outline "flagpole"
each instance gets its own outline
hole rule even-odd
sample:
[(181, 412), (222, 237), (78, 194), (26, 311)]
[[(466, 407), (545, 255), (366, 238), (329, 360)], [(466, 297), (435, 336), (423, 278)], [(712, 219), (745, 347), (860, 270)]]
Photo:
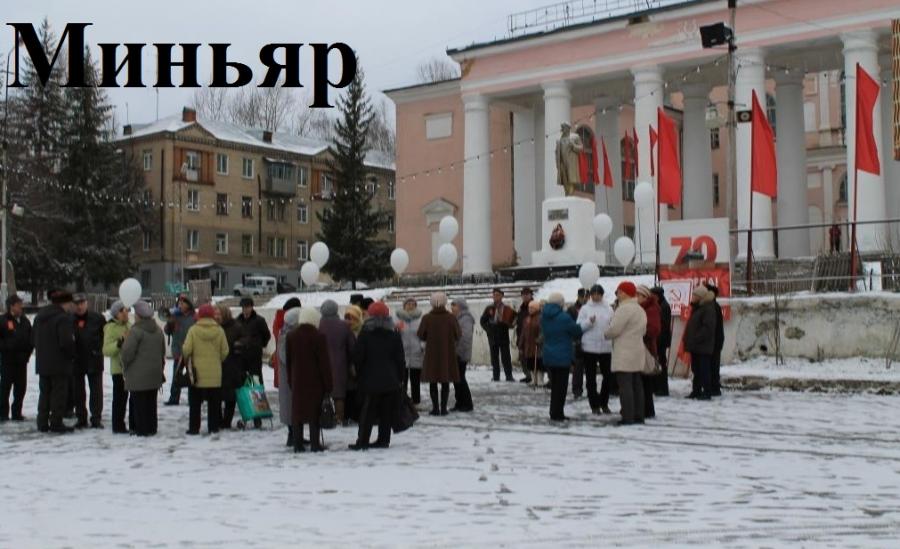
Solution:
[(853, 201), (853, 222), (851, 228), (851, 252), (850, 256), (851, 266), (851, 277), (849, 291), (854, 292), (856, 287), (857, 261), (858, 248), (857, 243), (857, 218), (858, 196), (858, 170), (856, 167), (856, 158), (855, 156), (854, 167), (854, 178)]
[[(660, 198), (661, 194), (660, 191), (661, 171), (662, 166), (659, 160), (659, 152), (660, 148), (658, 135), (656, 150), (657, 155), (656, 162), (656, 210), (655, 227), (656, 231), (655, 238), (655, 274), (654, 285), (658, 285), (659, 281), (660, 261), (660, 237), (659, 233), (660, 223), (661, 209)], [(657, 118), (657, 127), (661, 129), (660, 119), (660, 113), (658, 108)], [(651, 150), (650, 154), (651, 166), (653, 162), (653, 155)], [(651, 148), (652, 149), (652, 141)]]
[(751, 164), (751, 176), (749, 216), (750, 214), (747, 244), (747, 267), (746, 280), (748, 295), (753, 295), (752, 285), (753, 277), (753, 249), (752, 244), (753, 238), (753, 200), (752, 177), (752, 161)]

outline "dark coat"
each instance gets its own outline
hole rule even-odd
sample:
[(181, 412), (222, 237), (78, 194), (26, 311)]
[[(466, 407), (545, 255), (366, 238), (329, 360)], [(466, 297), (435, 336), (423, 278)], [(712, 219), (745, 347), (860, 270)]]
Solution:
[(664, 353), (666, 349), (671, 348), (672, 332), (672, 312), (671, 307), (665, 297), (660, 298), (657, 295), (658, 303), (660, 308), (661, 328), (657, 344), (657, 348), (659, 352)]
[(139, 318), (129, 331), (122, 346), (120, 354), (121, 358), (124, 378), (124, 386), (127, 391), (156, 391), (164, 384), (165, 348), (165, 337), (153, 318)]
[(713, 302), (715, 312), (716, 324), (714, 347), (714, 354), (721, 353), (724, 346), (724, 321), (723, 312), (721, 307), (717, 300)]
[(33, 349), (33, 336), (31, 323), (25, 315), (15, 317), (8, 312), (2, 318), (0, 325), (0, 367), (22, 367), (28, 364)]
[(181, 357), (183, 344), (186, 339), (188, 331), (196, 323), (195, 313), (193, 309), (186, 314), (182, 313), (179, 307), (176, 311), (169, 319), (164, 326), (164, 333), (171, 338), (171, 349), (173, 357), (177, 358)]
[(521, 346), (519, 341), (522, 336), (522, 331), (525, 325), (525, 323), (529, 315), (528, 308), (528, 304), (523, 301), (520, 305), (516, 317), (516, 324), (515, 328), (517, 348)]
[(645, 346), (654, 357), (658, 357), (658, 339), (662, 330), (661, 325), (661, 311), (655, 297), (651, 295), (645, 302), (641, 305), (645, 312), (647, 319), (646, 331), (643, 340)]
[(319, 330), (327, 339), (333, 384), (332, 396), (336, 399), (342, 399), (346, 397), (348, 373), (353, 355), (356, 338), (347, 323), (341, 319), (336, 317), (321, 318)]
[(323, 397), (332, 390), (332, 379), (327, 340), (315, 326), (304, 324), (295, 328), (286, 335), (286, 352), (288, 383), (291, 389), (292, 407), (291, 420), (293, 424), (301, 424), (319, 420)]
[(402, 338), (394, 329), (390, 319), (376, 318), (369, 318), (365, 322), (356, 343), (353, 355), (353, 361), (356, 367), (360, 391), (369, 394), (381, 394), (399, 390), (406, 370)]
[(103, 343), (103, 332), (106, 322), (102, 315), (89, 310), (84, 316), (74, 315), (76, 352), (75, 374), (91, 374), (102, 373), (104, 369), (104, 363), (102, 351)]
[(258, 374), (261, 368), (263, 351), (268, 344), (272, 336), (265, 320), (254, 311), (246, 319), (243, 314), (238, 315), (236, 322), (241, 326), (243, 333), (241, 340), (243, 347), (243, 351), (250, 372)]
[(234, 401), (236, 397), (235, 392), (243, 383), (248, 370), (239, 342), (243, 334), (243, 331), (240, 325), (232, 319), (222, 324), (222, 327), (225, 333), (229, 349), (229, 354), (222, 363), (222, 398), (226, 401)]
[(35, 317), (33, 331), (34, 345), (36, 357), (36, 371), (37, 375), (58, 376), (71, 376), (73, 372), (76, 352), (73, 317), (69, 314), (59, 305), (52, 304), (42, 308)]
[(683, 339), (685, 351), (693, 354), (706, 355), (713, 355), (715, 347), (715, 338), (716, 326), (715, 309), (711, 300), (697, 305), (693, 305), (691, 316), (685, 328)]
[(495, 319), (496, 313), (496, 307), (493, 303), (485, 309), (480, 319), (480, 324), (487, 334), (489, 341), (497, 345), (509, 344), (509, 331), (515, 323), (516, 317), (516, 311), (505, 304), (501, 303), (503, 309), (501, 312), (501, 319), (498, 323)]
[(418, 337), (426, 343), (422, 381), (433, 383), (459, 382), (459, 372), (456, 354), (456, 346), (461, 336), (461, 332), (457, 319), (448, 311), (444, 307), (433, 309), (423, 317), (418, 330)]

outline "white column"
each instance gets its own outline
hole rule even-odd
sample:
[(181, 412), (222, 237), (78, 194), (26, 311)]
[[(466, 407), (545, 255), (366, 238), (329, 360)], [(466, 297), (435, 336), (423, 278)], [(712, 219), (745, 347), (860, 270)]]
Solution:
[(613, 181), (613, 187), (606, 187), (601, 184), (595, 187), (595, 202), (598, 213), (603, 212), (608, 213), (613, 222), (613, 229), (606, 243), (600, 246), (600, 250), (607, 250), (608, 257), (612, 257), (612, 244), (618, 238), (624, 235), (624, 220), (622, 195), (621, 156), (619, 121), (619, 99), (605, 97), (595, 100), (596, 118), (595, 132), (597, 140), (598, 163), (601, 180), (604, 168), (603, 164), (601, 138), (605, 140)]
[(544, 245), (541, 241), (543, 225), (542, 224), (542, 206), (545, 195), (545, 144), (542, 136), (542, 132), (545, 126), (544, 119), (544, 107), (543, 102), (538, 101), (534, 108), (534, 125), (535, 135), (533, 141), (529, 145), (534, 154), (535, 196), (534, 234), (533, 236), (537, 249), (541, 249)]
[[(882, 130), (883, 137), (881, 153), (882, 165), (886, 190), (887, 217), (893, 219), (900, 218), (900, 162), (894, 160), (893, 125), (893, 103), (890, 95), (892, 91), (891, 83), (894, 77), (892, 71), (892, 60), (890, 56), (883, 56), (880, 63), (882, 68), (881, 80), (889, 84), (881, 88), (885, 97), (881, 100)], [(900, 248), (900, 223), (889, 224), (888, 232), (894, 249)]]
[[(752, 107), (752, 91), (756, 91), (759, 102), (765, 108), (766, 103), (765, 64), (763, 50), (751, 48), (737, 51), (737, 72), (735, 89), (736, 97), (736, 109), (749, 111)], [(751, 123), (738, 123), (736, 133), (737, 211), (739, 229), (748, 229), (750, 224)], [(772, 206), (770, 198), (759, 193), (753, 193), (753, 229), (772, 228)], [(753, 251), (755, 259), (768, 259), (774, 257), (774, 243), (771, 231), (755, 230), (753, 237)], [(748, 233), (740, 233), (738, 240), (738, 257), (746, 260), (747, 252)]]
[[(635, 130), (638, 136), (638, 182), (652, 180), (654, 188), (654, 200), (651, 208), (636, 208), (635, 241), (638, 252), (635, 263), (655, 263), (656, 215), (656, 181), (650, 178), (650, 144), (649, 129), (651, 125), (656, 129), (657, 123), (657, 109), (663, 105), (663, 97), (664, 83), (660, 67), (655, 65), (632, 69), (635, 89)], [(667, 220), (668, 209), (664, 206), (660, 211), (660, 221)]]
[[(779, 73), (775, 76), (776, 84), (776, 103), (777, 137), (776, 141), (778, 184), (777, 215), (778, 225), (794, 225), (807, 224), (809, 220), (809, 206), (807, 196), (806, 148), (804, 116), (803, 76), (801, 72), (787, 74)], [(780, 258), (806, 257), (810, 255), (810, 239), (808, 230), (779, 230), (779, 245), (778, 254)]]
[(709, 103), (709, 85), (704, 83), (686, 85), (682, 87), (684, 98), (683, 133), (683, 170), (684, 191), (683, 210), (685, 219), (704, 219), (713, 217), (712, 167), (710, 133), (706, 126), (706, 110)]
[(535, 152), (532, 141), (535, 133), (535, 118), (533, 109), (513, 111), (513, 138), (514, 208), (514, 247), (521, 264), (530, 264), (531, 255), (537, 248), (535, 221), (540, 214), (540, 207), (536, 204), (535, 179)]
[(491, 199), (489, 154), (490, 132), (489, 103), (487, 98), (481, 95), (463, 96), (465, 112), (464, 141), (464, 153), (465, 159), (463, 189), (463, 239), (462, 266), (464, 274), (492, 273), (491, 222)]
[[(849, 219), (853, 221), (854, 203), (855, 197), (859, 201), (856, 211), (858, 221), (886, 219), (887, 211), (883, 159), (881, 174), (875, 175), (861, 171), (854, 174), (856, 162), (855, 156), (856, 128), (855, 112), (856, 98), (856, 66), (858, 62), (873, 78), (880, 81), (880, 71), (878, 66), (876, 33), (868, 29), (841, 34), (844, 46), (846, 114), (846, 141), (848, 176), (848, 205)], [(888, 246), (888, 234), (884, 225), (860, 225), (857, 229), (857, 245), (861, 252), (885, 250)], [(885, 93), (883, 87), (875, 106), (873, 118), (873, 128), (876, 146), (883, 149), (882, 134), (882, 117), (879, 109)], [(879, 158), (885, 158), (883, 152), (879, 150)], [(858, 191), (854, 192), (854, 183), (858, 183)]]
[(544, 130), (542, 138), (544, 142), (544, 199), (565, 196), (564, 188), (557, 184), (557, 171), (555, 159), (555, 153), (556, 143), (560, 136), (560, 127), (563, 122), (571, 122), (571, 96), (569, 84), (563, 81), (543, 83), (544, 97)]

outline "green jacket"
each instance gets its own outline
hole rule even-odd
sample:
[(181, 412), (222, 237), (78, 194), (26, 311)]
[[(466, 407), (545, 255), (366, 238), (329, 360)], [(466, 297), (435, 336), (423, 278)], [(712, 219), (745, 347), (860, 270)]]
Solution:
[(213, 319), (203, 318), (198, 321), (189, 329), (184, 343), (182, 347), (182, 355), (185, 359), (190, 358), (196, 373), (195, 386), (199, 388), (212, 388), (221, 387), (222, 381), (222, 363), (229, 354), (229, 348), (225, 332)]
[(153, 318), (138, 320), (129, 331), (120, 353), (126, 391), (142, 391), (157, 390), (163, 385), (163, 370), (165, 362), (165, 337)]
[(125, 336), (131, 327), (128, 322), (122, 323), (114, 320), (107, 323), (104, 327), (103, 332), (104, 336), (102, 350), (102, 355), (110, 358), (110, 371), (112, 375), (123, 374), (121, 362), (121, 349), (118, 344), (119, 339)]

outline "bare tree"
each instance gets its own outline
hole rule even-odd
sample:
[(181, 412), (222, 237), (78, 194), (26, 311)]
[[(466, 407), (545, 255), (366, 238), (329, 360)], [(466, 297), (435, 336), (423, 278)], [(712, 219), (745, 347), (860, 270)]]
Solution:
[(217, 87), (203, 87), (196, 90), (193, 94), (191, 104), (201, 119), (208, 119), (229, 122), (230, 110), (229, 105), (230, 99), (229, 88)]
[(304, 94), (300, 98), (299, 104), (295, 112), (293, 123), (293, 133), (309, 138), (330, 141), (334, 138), (334, 120), (329, 114), (329, 109), (311, 108), (308, 105), (309, 101), (306, 100), (308, 96)]
[(387, 103), (383, 99), (376, 103), (373, 100), (373, 115), (372, 120), (369, 126), (368, 137), (369, 146), (374, 150), (395, 154), (395, 144), (396, 138), (393, 124), (390, 118)]
[(258, 106), (260, 110), (260, 116), (263, 128), (270, 131), (277, 131), (286, 123), (292, 120), (294, 111), (296, 110), (296, 99), (294, 94), (290, 90), (278, 85), (267, 88), (255, 88), (259, 98), (258, 102)]
[(422, 83), (427, 83), (438, 82), (453, 79), (459, 77), (459, 71), (457, 66), (450, 59), (444, 58), (434, 57), (426, 61), (421, 62), (416, 69), (418, 80)]

